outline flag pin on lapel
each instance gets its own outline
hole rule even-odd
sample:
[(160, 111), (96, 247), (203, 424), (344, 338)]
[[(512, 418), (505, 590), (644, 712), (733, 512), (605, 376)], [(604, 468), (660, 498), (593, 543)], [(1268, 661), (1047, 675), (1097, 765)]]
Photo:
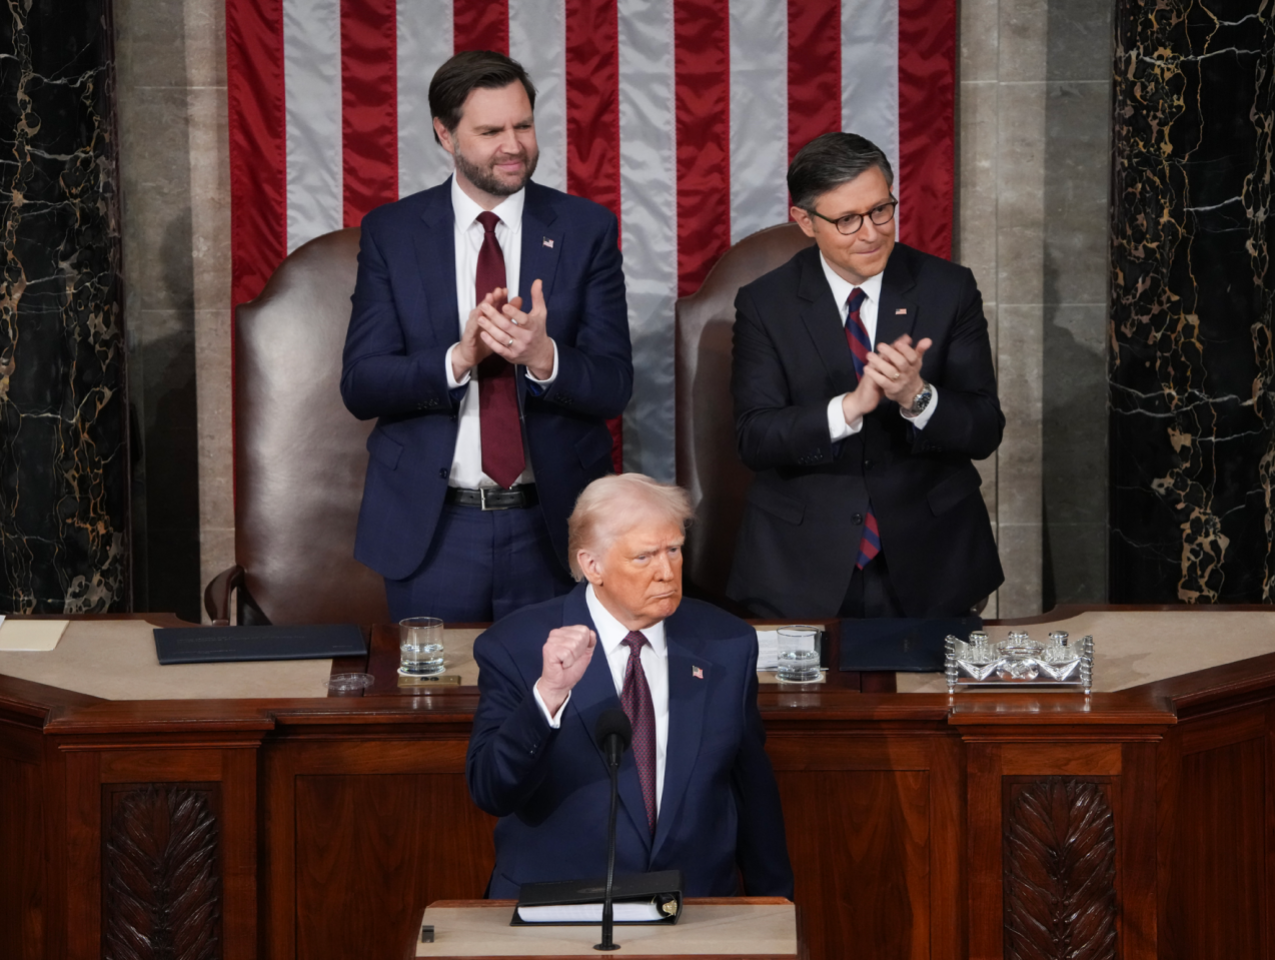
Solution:
[(906, 315), (907, 312), (907, 308), (899, 308), (895, 310), (895, 315)]
[(692, 666), (692, 676), (696, 679), (703, 679), (703, 673), (702, 669), (698, 666)]
[(551, 249), (554, 247), (554, 243), (553, 239), (546, 237), (542, 237), (542, 245), (547, 248)]

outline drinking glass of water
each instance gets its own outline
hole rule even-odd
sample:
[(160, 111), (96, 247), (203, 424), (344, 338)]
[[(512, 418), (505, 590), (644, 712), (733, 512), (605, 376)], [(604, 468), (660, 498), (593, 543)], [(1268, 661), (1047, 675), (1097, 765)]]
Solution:
[(820, 677), (819, 631), (813, 626), (792, 626), (781, 628), (777, 631), (779, 650), (777, 678), (780, 682), (793, 683), (806, 683), (818, 681)]
[(441, 619), (430, 617), (412, 617), (399, 621), (401, 662), (398, 673), (408, 676), (426, 676), (440, 674), (445, 671), (443, 637), (444, 624)]

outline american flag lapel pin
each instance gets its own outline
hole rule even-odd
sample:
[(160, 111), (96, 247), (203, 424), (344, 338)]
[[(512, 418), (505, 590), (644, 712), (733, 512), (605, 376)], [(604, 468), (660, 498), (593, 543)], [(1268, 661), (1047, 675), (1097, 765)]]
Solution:
[(703, 673), (702, 669), (698, 666), (692, 666), (692, 676), (696, 679), (703, 679)]
[(554, 240), (547, 237), (542, 237), (542, 245), (546, 248), (553, 249), (554, 245)]
[(895, 316), (902, 315), (906, 315), (908, 311), (907, 312), (907, 308), (898, 308), (895, 312)]

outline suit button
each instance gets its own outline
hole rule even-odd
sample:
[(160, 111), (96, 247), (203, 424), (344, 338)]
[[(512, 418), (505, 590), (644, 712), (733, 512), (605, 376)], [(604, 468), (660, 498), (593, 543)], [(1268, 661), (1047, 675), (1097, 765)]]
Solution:
[(870, 469), (872, 465), (872, 461), (867, 459), (863, 460), (863, 469), (866, 471)]
[(439, 475), (440, 479), (448, 479), (450, 471), (449, 468), (444, 467), (439, 469)]
[(863, 515), (859, 513), (854, 513), (852, 516), (852, 524), (858, 526), (862, 525), (864, 521)]

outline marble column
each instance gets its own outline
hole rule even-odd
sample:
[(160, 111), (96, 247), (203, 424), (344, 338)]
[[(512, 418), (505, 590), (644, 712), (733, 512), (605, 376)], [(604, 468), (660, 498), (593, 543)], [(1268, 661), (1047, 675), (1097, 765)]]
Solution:
[(128, 546), (129, 458), (120, 285), (120, 242), (111, 79), (110, 0), (44, 0), (34, 3), (9, 0), (0, 23), (0, 206), (4, 266), (0, 284), (0, 534), (4, 577), (0, 611), (72, 613), (128, 609), (131, 601)]
[(1114, 74), (1112, 257), (1109, 342), (1110, 432), (1110, 599), (1114, 602), (1270, 602), (1272, 598), (1272, 476), (1275, 472), (1275, 347), (1272, 343), (1272, 269), (1272, 129), (1275, 124), (1275, 20), (1268, 5), (1228, 2), (1117, 0)]

